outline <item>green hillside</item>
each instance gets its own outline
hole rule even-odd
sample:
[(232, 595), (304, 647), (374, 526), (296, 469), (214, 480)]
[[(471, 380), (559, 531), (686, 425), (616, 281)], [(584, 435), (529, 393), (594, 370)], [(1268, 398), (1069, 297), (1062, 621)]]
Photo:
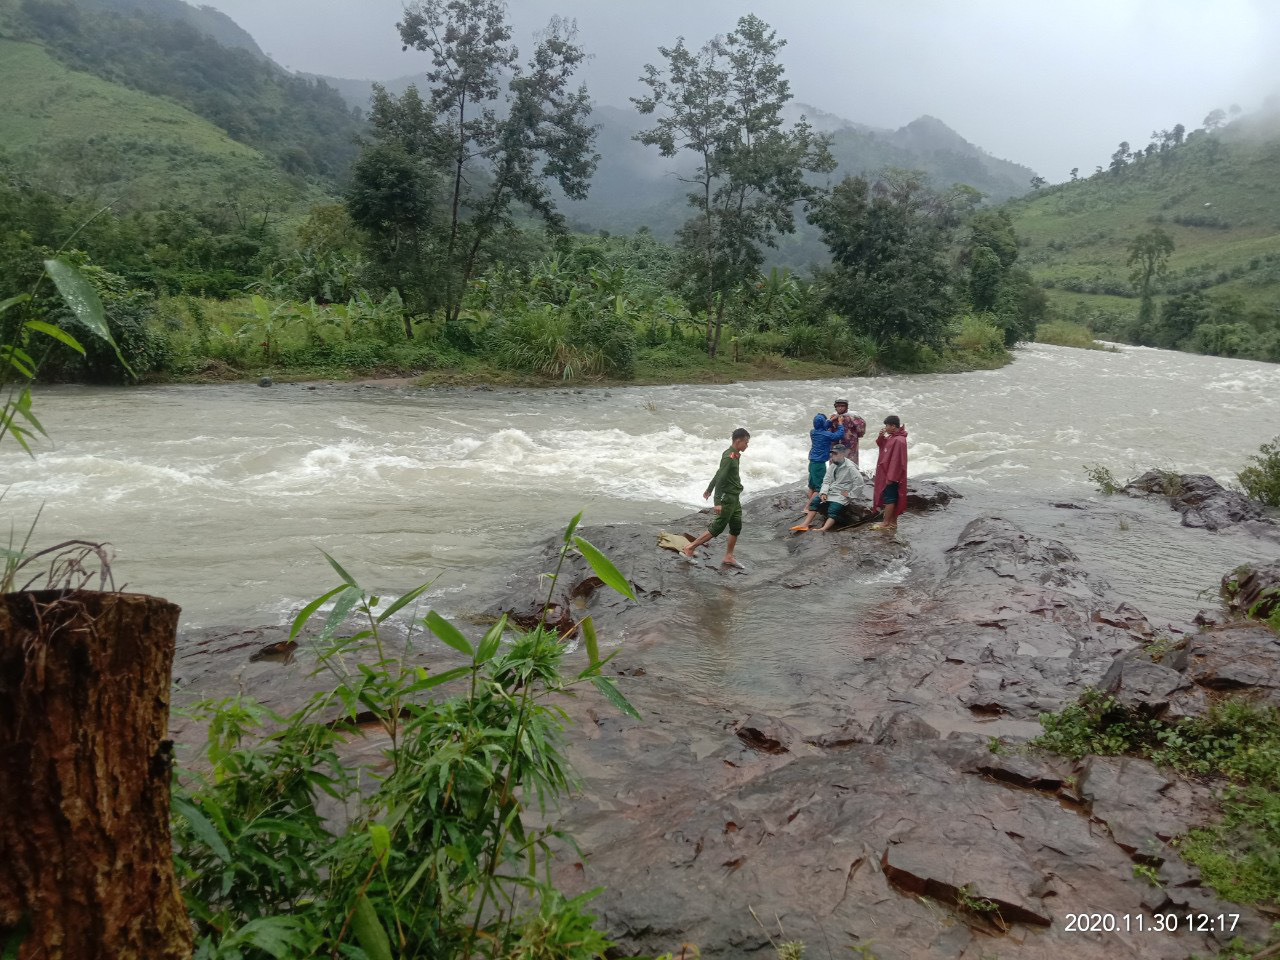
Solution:
[[(1243, 118), (1217, 131), (1194, 130), (1181, 144), (1130, 154), (1125, 163), (1082, 179), (1042, 189), (1006, 205), (1023, 244), (1019, 260), (1047, 290), (1057, 314), (1091, 324), (1097, 332), (1145, 343), (1143, 332), (1133, 328), (1140, 302), (1130, 278), (1129, 245), (1138, 235), (1161, 229), (1175, 243), (1166, 274), (1155, 282), (1156, 308), (1162, 314), (1172, 300), (1195, 306), (1203, 321), (1243, 325), (1262, 335), (1280, 326), (1280, 118), (1273, 114)], [(1158, 344), (1197, 349), (1193, 342)]]
[(329, 189), (344, 179), (354, 158), (362, 121), (337, 92), (320, 82), (291, 74), (263, 56), (249, 36), (215, 11), (200, 11), (179, 0), (76, 0), (72, 3), (49, 0), (0, 0), (0, 37), (38, 43), (64, 67), (173, 102), (204, 118), (234, 139), (275, 160), (284, 172), (296, 178), (307, 178)]
[(37, 44), (0, 38), (0, 89), (5, 90), (5, 108), (0, 113), (0, 143), (12, 162), (37, 176), (39, 180), (66, 193), (94, 193), (109, 199), (121, 198), (126, 206), (145, 203), (160, 195), (172, 199), (220, 196), (235, 185), (268, 185), (278, 177), (278, 168), (254, 149), (237, 142), (213, 124), (182, 107), (162, 99), (67, 68)]

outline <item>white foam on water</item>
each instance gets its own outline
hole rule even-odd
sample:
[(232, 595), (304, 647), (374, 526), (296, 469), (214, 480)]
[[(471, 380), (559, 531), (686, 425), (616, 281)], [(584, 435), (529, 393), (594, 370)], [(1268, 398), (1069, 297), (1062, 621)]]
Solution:
[(893, 584), (900, 584), (905, 582), (911, 573), (911, 567), (901, 558), (893, 560), (883, 569), (873, 575), (858, 578), (857, 582), (864, 585)]

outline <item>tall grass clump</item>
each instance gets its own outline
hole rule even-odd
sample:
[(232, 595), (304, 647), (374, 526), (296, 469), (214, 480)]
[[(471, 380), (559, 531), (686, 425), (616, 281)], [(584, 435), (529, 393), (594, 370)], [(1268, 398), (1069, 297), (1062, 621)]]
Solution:
[[(332, 604), (316, 642), (319, 669), (333, 684), (287, 717), (238, 697), (197, 707), (209, 731), (205, 758), (176, 775), (173, 801), (175, 860), (197, 934), (198, 958), (345, 957), (369, 960), (428, 957), (438, 960), (584, 960), (603, 956), (610, 943), (596, 928), (587, 906), (592, 894), (566, 899), (548, 880), (553, 845), (567, 840), (546, 824), (549, 804), (565, 794), (573, 780), (561, 746), (566, 715), (555, 701), (590, 682), (621, 710), (638, 717), (604, 670), (590, 617), (574, 625), (588, 654), (585, 669), (565, 673), (566, 637), (544, 621), (524, 631), (502, 618), (475, 644), (436, 612), (427, 613), (404, 640), (393, 644), (385, 634), (387, 620), (416, 601), (427, 584), (391, 601), (372, 596), (331, 558), (342, 583), (304, 608), (294, 622), (294, 638), (325, 604)], [(582, 553), (602, 582), (634, 599), (630, 585), (592, 545), (575, 535), (576, 517), (563, 537), (558, 564), (572, 551)], [(449, 661), (434, 672), (419, 664), (418, 637), (431, 634)], [(340, 632), (352, 616), (361, 627), (348, 637)]]

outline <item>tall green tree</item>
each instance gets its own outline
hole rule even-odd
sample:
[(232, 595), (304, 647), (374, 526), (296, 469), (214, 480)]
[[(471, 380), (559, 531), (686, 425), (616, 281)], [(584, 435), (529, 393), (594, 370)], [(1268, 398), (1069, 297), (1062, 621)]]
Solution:
[(1153, 325), (1155, 318), (1153, 287), (1154, 281), (1164, 275), (1167, 270), (1168, 260), (1175, 248), (1173, 239), (1160, 228), (1156, 228), (1133, 238), (1128, 247), (1128, 265), (1133, 267), (1130, 279), (1141, 299), (1138, 321), (1139, 330), (1148, 329)]
[[(383, 285), (398, 288), (413, 311), (430, 311), (442, 306), (441, 287), (436, 280), (430, 253), (443, 216), (440, 200), (445, 180), (442, 169), (444, 141), (437, 129), (433, 114), (413, 85), (399, 98), (375, 84), (369, 123), (371, 133), (354, 164), (346, 202), (352, 221), (364, 229)], [(406, 312), (406, 336), (412, 338), (412, 329)]]
[(882, 344), (904, 343), (942, 346), (957, 299), (949, 250), (962, 208), (973, 202), (973, 192), (959, 187), (944, 196), (930, 189), (918, 171), (892, 171), (873, 183), (860, 178), (845, 178), (811, 213), (809, 219), (820, 230), (834, 262), (828, 279), (831, 309), (847, 319), (858, 333), (868, 335)]
[(589, 124), (590, 102), (585, 86), (573, 87), (573, 76), (587, 55), (576, 42), (576, 26), (560, 18), (552, 19), (528, 60), (521, 64), (504, 4), (500, 0), (418, 0), (407, 7), (398, 28), (404, 45), (430, 55), (428, 106), (434, 118), (436, 170), (445, 177), (440, 230), (434, 234), (429, 260), (441, 286), (446, 318), (457, 320), (467, 285), (503, 233), (513, 228), (516, 209), (530, 210), (554, 230), (564, 227), (552, 193), (553, 182), (570, 199), (585, 197), (599, 157), (593, 152), (595, 129)]
[(762, 19), (750, 14), (739, 19), (734, 31), (691, 51), (681, 37), (673, 47), (659, 47), (663, 66), (646, 65), (641, 81), (649, 93), (632, 100), (643, 115), (656, 115), (656, 126), (635, 135), (638, 142), (657, 147), (664, 158), (689, 150), (699, 161), (687, 199), (696, 212), (678, 233), (690, 309), (704, 311), (707, 354), (716, 356), (724, 323), (744, 302), (764, 259), (763, 250), (776, 245), (778, 236), (795, 232), (795, 206), (812, 201), (821, 193), (805, 176), (834, 169), (828, 138), (815, 132), (804, 118), (787, 128), (781, 112), (792, 96), (778, 54), (785, 43)]

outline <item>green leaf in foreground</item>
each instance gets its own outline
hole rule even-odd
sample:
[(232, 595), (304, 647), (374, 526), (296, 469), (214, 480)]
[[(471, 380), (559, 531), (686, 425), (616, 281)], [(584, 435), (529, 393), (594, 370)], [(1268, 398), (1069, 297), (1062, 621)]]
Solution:
[(58, 327), (45, 321), (39, 320), (31, 320), (25, 322), (25, 327), (33, 331), (42, 333), (65, 344), (82, 355), (85, 355), (85, 348), (70, 334)]
[(78, 269), (62, 260), (52, 259), (44, 261), (45, 268), (64, 301), (85, 328), (112, 347), (122, 366), (132, 375), (132, 370), (125, 360), (110, 332), (102, 302), (96, 290)]
[(434, 611), (430, 611), (424, 621), (427, 627), (448, 646), (469, 657), (475, 657), (475, 652), (471, 645), (458, 629)]
[(616, 684), (611, 678), (595, 676), (590, 680), (602, 694), (618, 709), (625, 714), (641, 721), (641, 716), (636, 709), (617, 688)]
[(371, 960), (392, 960), (390, 940), (369, 898), (362, 893), (357, 898), (351, 925), (360, 946)]
[(606, 556), (593, 545), (581, 537), (575, 537), (573, 541), (576, 548), (587, 561), (593, 571), (600, 579), (604, 583), (622, 595), (632, 600), (637, 599), (629, 582)]
[(590, 664), (593, 666), (599, 662), (599, 653), (597, 636), (595, 631), (593, 619), (589, 616), (584, 618), (580, 625), (589, 659)]

